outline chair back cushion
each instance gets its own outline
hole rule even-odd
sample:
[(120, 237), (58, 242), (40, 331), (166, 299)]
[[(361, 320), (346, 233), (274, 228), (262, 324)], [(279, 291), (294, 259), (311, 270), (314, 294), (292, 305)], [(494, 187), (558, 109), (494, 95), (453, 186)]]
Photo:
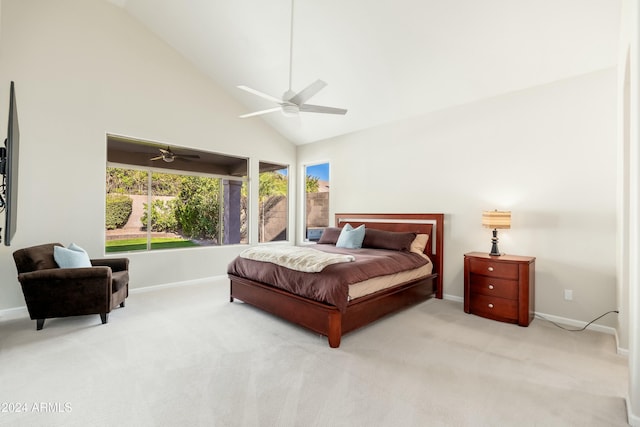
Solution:
[(57, 268), (59, 267), (54, 258), (54, 246), (63, 246), (59, 243), (50, 243), (17, 250), (13, 254), (14, 260), (19, 274), (37, 270)]

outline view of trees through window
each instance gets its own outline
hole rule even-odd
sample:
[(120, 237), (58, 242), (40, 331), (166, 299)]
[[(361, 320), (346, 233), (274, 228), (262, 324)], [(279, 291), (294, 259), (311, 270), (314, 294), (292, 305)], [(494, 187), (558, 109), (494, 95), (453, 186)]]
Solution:
[[(105, 252), (123, 252), (249, 243), (249, 219), (257, 222), (257, 242), (262, 243), (289, 240), (289, 170), (288, 165), (259, 161), (258, 194), (248, 192), (249, 159), (245, 158), (181, 147), (172, 147), (149, 141), (137, 140), (122, 136), (107, 134)], [(329, 224), (329, 163), (305, 165), (305, 240), (315, 241)], [(258, 212), (250, 212), (248, 197), (257, 197)]]
[(105, 236), (105, 252), (137, 251), (248, 243), (247, 183), (249, 162), (247, 158), (163, 144), (108, 134), (107, 140)]
[(288, 168), (285, 166), (260, 162), (259, 191), (259, 213), (258, 217), (259, 225), (258, 230), (259, 242), (283, 241), (288, 239), (287, 227), (288, 221)]
[[(230, 182), (221, 178), (173, 173), (154, 172), (147, 170), (113, 167), (107, 167), (106, 225), (106, 252), (147, 250), (247, 242), (246, 225), (240, 229), (239, 241), (228, 241), (224, 232), (223, 220), (225, 205), (225, 186), (234, 185), (245, 186), (243, 181)], [(246, 211), (242, 216), (246, 219)]]
[(312, 241), (317, 241), (322, 233), (322, 229), (329, 226), (329, 192), (330, 188), (329, 163), (319, 163), (321, 164), (307, 165), (304, 168), (305, 182), (305, 240)]

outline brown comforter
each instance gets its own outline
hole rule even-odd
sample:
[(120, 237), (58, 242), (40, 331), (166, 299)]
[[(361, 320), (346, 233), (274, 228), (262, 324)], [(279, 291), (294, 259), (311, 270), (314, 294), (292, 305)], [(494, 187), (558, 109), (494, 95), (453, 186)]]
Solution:
[(228, 265), (228, 274), (246, 278), (277, 287), (297, 295), (336, 306), (340, 311), (345, 312), (348, 301), (348, 285), (372, 278), (395, 273), (420, 267), (430, 262), (417, 254), (408, 252), (368, 248), (356, 249), (349, 249), (337, 248), (333, 245), (319, 244), (313, 247), (326, 252), (355, 255), (355, 262), (335, 264), (328, 266), (318, 273), (306, 273), (293, 270), (270, 263), (250, 260), (238, 257)]

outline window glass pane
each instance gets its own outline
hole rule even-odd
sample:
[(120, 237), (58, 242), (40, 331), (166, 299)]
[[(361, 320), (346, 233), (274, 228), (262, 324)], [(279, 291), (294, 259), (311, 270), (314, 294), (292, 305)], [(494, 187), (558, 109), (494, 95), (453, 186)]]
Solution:
[(143, 230), (147, 232), (145, 238), (150, 237), (150, 249), (165, 249), (175, 247), (180, 247), (180, 243), (184, 241), (178, 232), (176, 218), (174, 212), (176, 195), (180, 187), (180, 177), (176, 175), (161, 173), (151, 173), (151, 204), (148, 203), (148, 197), (144, 197), (144, 201), (140, 199), (138, 203), (142, 203), (142, 216), (141, 221)]
[(157, 144), (131, 141), (109, 136), (107, 144), (107, 157), (110, 162), (107, 167), (106, 186), (107, 190), (106, 217), (106, 252), (165, 249), (241, 243), (248, 243), (246, 201), (247, 159), (187, 149), (158, 148)]
[(329, 226), (329, 192), (330, 186), (329, 163), (321, 163), (323, 164), (305, 165), (305, 197), (306, 201), (305, 206), (305, 240), (310, 241), (318, 241), (324, 228)]
[(241, 189), (240, 212), (241, 217), (240, 222), (240, 227), (241, 243), (245, 244), (249, 242), (248, 231), (248, 185), (246, 181), (243, 181)]
[(283, 241), (287, 239), (288, 209), (288, 167), (281, 165), (260, 162), (259, 166), (260, 170), (259, 183), (259, 205), (258, 226), (259, 242)]
[(222, 225), (220, 219), (222, 202), (220, 193), (221, 185), (221, 179), (199, 176), (182, 176), (180, 191), (176, 197), (175, 213), (177, 222), (177, 230), (183, 238), (191, 240), (196, 245), (216, 245), (221, 244), (220, 231)]
[(113, 252), (147, 250), (147, 236), (141, 221), (144, 214), (144, 205), (148, 197), (149, 171), (112, 167), (107, 167), (106, 188), (106, 213), (105, 217), (106, 239), (106, 252)]

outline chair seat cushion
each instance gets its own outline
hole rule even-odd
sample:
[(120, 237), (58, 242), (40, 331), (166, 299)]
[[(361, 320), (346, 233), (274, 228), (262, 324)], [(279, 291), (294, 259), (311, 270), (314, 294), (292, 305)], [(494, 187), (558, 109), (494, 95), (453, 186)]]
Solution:
[(112, 272), (112, 292), (114, 293), (118, 291), (127, 285), (129, 281), (128, 271), (119, 271), (115, 272)]

